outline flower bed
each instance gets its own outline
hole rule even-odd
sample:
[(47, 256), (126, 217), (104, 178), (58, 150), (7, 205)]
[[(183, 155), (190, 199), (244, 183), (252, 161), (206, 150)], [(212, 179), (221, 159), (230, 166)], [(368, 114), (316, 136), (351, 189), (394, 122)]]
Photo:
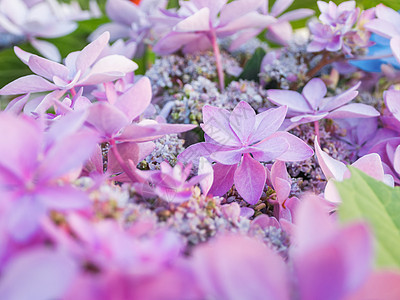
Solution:
[(400, 147), (400, 96), (398, 74), (400, 59), (400, 13), (382, 4), (362, 11), (353, 0), (337, 4), (317, 1), (318, 11), (307, 8), (293, 9), (292, 1), (276, 0), (271, 7), (266, 0), (235, 0), (143, 1), (108, 0), (103, 7), (93, 0), (85, 11), (75, 2), (68, 4), (54, 1), (2, 0), (0, 4), (0, 26), (2, 33), (0, 60), (8, 61), (11, 76), (0, 75), (3, 109), (0, 116), (0, 299), (373, 299), (400, 299)]

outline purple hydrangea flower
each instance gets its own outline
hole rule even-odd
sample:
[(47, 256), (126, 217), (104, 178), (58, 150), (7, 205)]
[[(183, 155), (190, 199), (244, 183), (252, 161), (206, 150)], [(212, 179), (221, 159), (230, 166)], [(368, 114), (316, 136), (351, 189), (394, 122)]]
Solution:
[(269, 161), (275, 159), (286, 161), (299, 161), (310, 157), (313, 153), (312, 149), (296, 137), (286, 132), (276, 132), (281, 125), (285, 117), (287, 108), (283, 107), (268, 110), (260, 114), (256, 115), (253, 109), (247, 102), (241, 101), (231, 113), (224, 109), (205, 105), (203, 109), (203, 122), (201, 126), (205, 133), (206, 142), (195, 144), (188, 148), (177, 157), (184, 162), (193, 161), (202, 156), (218, 163), (213, 166), (214, 172), (214, 184), (209, 193), (216, 195), (223, 195), (229, 190), (234, 182), (238, 193), (250, 204), (255, 204), (261, 196), (266, 180), (266, 172), (264, 166), (258, 161)]

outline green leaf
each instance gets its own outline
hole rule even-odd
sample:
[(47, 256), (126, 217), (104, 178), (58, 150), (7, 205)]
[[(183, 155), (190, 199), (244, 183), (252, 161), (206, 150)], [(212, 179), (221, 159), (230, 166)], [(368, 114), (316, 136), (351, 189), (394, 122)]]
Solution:
[(336, 186), (342, 199), (342, 203), (339, 208), (338, 213), (341, 221), (345, 222), (356, 220), (368, 220), (372, 228), (375, 235), (377, 256), (376, 257), (376, 265), (382, 267), (396, 267), (400, 268), (400, 187), (392, 188), (381, 182), (376, 180), (357, 169), (353, 167), (349, 167), (351, 174), (351, 178), (338, 183), (337, 181)]
[(250, 60), (246, 63), (242, 72), (239, 77), (239, 78), (243, 79), (250, 80), (258, 81), (258, 75), (260, 72), (261, 63), (266, 53), (264, 49), (260, 48), (257, 48)]

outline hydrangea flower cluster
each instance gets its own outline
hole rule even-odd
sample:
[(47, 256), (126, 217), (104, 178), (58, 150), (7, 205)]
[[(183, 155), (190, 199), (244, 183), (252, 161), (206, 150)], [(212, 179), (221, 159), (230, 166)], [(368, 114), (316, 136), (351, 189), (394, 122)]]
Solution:
[[(396, 250), (400, 244), (398, 215), (400, 198), (400, 89), (396, 67), (400, 60), (399, 12), (380, 4), (362, 12), (354, 0), (340, 3), (317, 1), (319, 20), (312, 19), (306, 28), (293, 31), (291, 21), (311, 17), (315, 12), (310, 8), (292, 9), (293, 0), (277, 0), (273, 3), (263, 0), (197, 0), (175, 1), (145, 0), (107, 0), (101, 25), (87, 37), (90, 42), (80, 51), (72, 51), (63, 60), (46, 38), (65, 35), (80, 27), (76, 21), (86, 19), (90, 23), (100, 12), (93, 2), (87, 12), (75, 4), (61, 4), (52, 0), (0, 0), (0, 31), (26, 37), (41, 55), (28, 52), (23, 44), (14, 48), (14, 54), (34, 73), (4, 82), (0, 96), (6, 104), (0, 112), (0, 299), (264, 299), (400, 299), (400, 258)], [(267, 46), (272, 39), (279, 48)]]

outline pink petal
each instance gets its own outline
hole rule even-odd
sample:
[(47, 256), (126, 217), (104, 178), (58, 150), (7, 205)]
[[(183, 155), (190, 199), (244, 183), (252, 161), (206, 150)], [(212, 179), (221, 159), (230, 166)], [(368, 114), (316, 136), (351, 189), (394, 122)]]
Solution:
[(199, 162), (199, 166), (198, 175), (205, 175), (207, 176), (200, 181), (200, 185), (203, 195), (207, 195), (209, 192), (212, 186), (214, 179), (214, 172), (211, 164), (206, 158), (202, 157), (200, 157)]
[(98, 140), (98, 135), (91, 131), (86, 130), (67, 136), (51, 147), (51, 149), (46, 154), (46, 158), (40, 166), (38, 171), (40, 180), (46, 181), (58, 178), (77, 168), (82, 167), (83, 163), (90, 158), (91, 154), (93, 154), (96, 148)]
[(66, 185), (64, 186), (58, 186), (46, 187), (40, 190), (37, 196), (37, 200), (48, 209), (62, 210), (67, 211), (74, 209), (91, 208), (91, 202), (87, 193), (83, 191), (71, 186)]
[(231, 146), (237, 146), (242, 145), (238, 137), (234, 132), (230, 126), (229, 122), (230, 114), (227, 110), (220, 108), (205, 105), (203, 108), (203, 120), (204, 124), (201, 124), (201, 127), (206, 134), (217, 143), (222, 145)]
[(232, 112), (229, 117), (229, 122), (230, 126), (236, 134), (239, 139), (243, 142), (248, 142), (249, 136), (252, 132), (254, 128), (255, 122), (255, 117), (256, 115), (254, 110), (246, 101), (242, 101), (237, 105)]
[(384, 171), (381, 159), (379, 155), (375, 153), (371, 153), (364, 156), (355, 161), (352, 165), (354, 167), (362, 171), (368, 175), (376, 179), (376, 180), (383, 181), (384, 177)]
[(292, 39), (293, 35), (293, 31), (291, 26), (289, 22), (279, 21), (268, 26), (268, 29), (266, 34), (266, 38), (269, 40), (282, 45), (287, 45), (290, 40)]
[(300, 139), (293, 135), (286, 132), (277, 132), (271, 136), (271, 140), (273, 138), (282, 138), (286, 139), (289, 146), (288, 150), (280, 156), (275, 158), (284, 161), (301, 161), (306, 159), (310, 157), (314, 154), (313, 150), (304, 142)]
[(273, 165), (271, 169), (271, 178), (273, 185), (275, 192), (276, 190), (277, 198), (278, 202), (281, 203), (287, 199), (290, 193), (291, 189), (291, 181), (287, 172), (286, 166), (285, 162), (277, 160)]
[(319, 164), (327, 180), (333, 178), (340, 181), (343, 180), (344, 173), (346, 172), (347, 168), (345, 164), (335, 159), (330, 156), (320, 148), (319, 143), (318, 145), (317, 137), (315, 137), (314, 148), (315, 146), (315, 151), (318, 161)]
[(27, 95), (20, 96), (15, 98), (6, 105), (5, 111), (8, 111), (14, 114), (20, 114), (23, 109), (23, 108), (29, 99), (30, 95), (31, 94), (25, 94)]
[(95, 127), (98, 132), (102, 134), (106, 137), (110, 138), (117, 134), (122, 128), (129, 124), (129, 121), (124, 113), (105, 102), (99, 102), (92, 105), (89, 110), (89, 114), (87, 120), (91, 125)]
[(399, 174), (400, 174), (400, 146), (397, 146), (397, 147), (394, 154), (393, 161), (393, 166), (395, 171)]
[(274, 2), (274, 4), (271, 9), (271, 15), (276, 16), (277, 16), (287, 9), (293, 2), (295, 0), (278, 0)]
[(327, 101), (324, 105), (320, 105), (320, 110), (323, 111), (327, 112), (337, 108), (346, 104), (352, 100), (358, 95), (358, 91), (355, 90), (360, 86), (361, 82), (358, 82), (358, 83), (349, 89), (342, 93), (334, 97), (325, 98), (323, 102)]
[(249, 13), (238, 18), (232, 20), (228, 23), (226, 25), (222, 25), (222, 27), (217, 28), (217, 36), (224, 37), (231, 34), (244, 29), (258, 27), (264, 28), (276, 21), (274, 17), (263, 15), (256, 12), (249, 12)]
[[(155, 146), (153, 142), (139, 143), (127, 142), (123, 142), (125, 143), (120, 143), (116, 144), (118, 151), (125, 162), (126, 161), (131, 160), (135, 166), (146, 157), (154, 150)], [(122, 172), (122, 170), (117, 160), (116, 159), (113, 151), (109, 151), (108, 156), (108, 161), (107, 170), (111, 172), (111, 173), (115, 173)]]
[(76, 67), (76, 71), (80, 70), (83, 74), (84, 74), (89, 67), (95, 62), (101, 53), (108, 43), (110, 36), (109, 32), (105, 32), (94, 41), (89, 44), (80, 51), (76, 59), (75, 65)]
[(266, 92), (268, 92), (268, 100), (277, 105), (287, 105), (289, 110), (295, 111), (296, 112), (310, 113), (314, 112), (302, 95), (295, 91), (277, 90), (271, 89)]
[(302, 19), (310, 16), (316, 13), (315, 12), (315, 11), (311, 9), (297, 9), (288, 12), (282, 15), (278, 18), (278, 21), (292, 21)]
[(376, 7), (375, 11), (377, 18), (391, 22), (396, 28), (400, 28), (400, 16), (398, 12), (391, 8), (387, 6), (382, 4), (378, 4)]
[(397, 37), (392, 38), (390, 42), (390, 46), (394, 56), (397, 60), (399, 63), (400, 61), (400, 36), (395, 36)]
[(215, 161), (226, 165), (231, 165), (239, 163), (241, 159), (242, 155), (242, 149), (229, 150), (225, 150), (219, 151), (219, 149), (216, 149), (216, 152), (211, 153), (210, 158)]
[(260, 7), (263, 1), (261, 0), (238, 0), (229, 3), (222, 9), (220, 14), (219, 21), (220, 25), (224, 25), (239, 17), (256, 10)]
[(35, 169), (42, 142), (43, 142), (43, 135), (38, 124), (31, 119), (22, 117), (18, 117), (10, 113), (2, 112), (0, 114), (0, 129), (2, 142), (0, 148), (0, 166), (4, 167), (13, 173), (19, 178), (29, 180)]
[(230, 44), (229, 51), (234, 51), (251, 39), (258, 35), (258, 34), (262, 32), (262, 29), (257, 29), (259, 28), (255, 29), (249, 29), (241, 31), (242, 32), (237, 34), (239, 35), (233, 40), (234, 41)]
[(115, 108), (116, 107), (126, 114), (129, 120), (132, 120), (142, 114), (149, 105), (151, 101), (152, 97), (152, 93), (150, 81), (147, 77), (143, 77), (137, 82), (123, 94), (119, 96), (115, 104)]
[(390, 112), (393, 114), (396, 119), (400, 121), (400, 91), (393, 90), (389, 90), (384, 92), (384, 97), (385, 103)]
[(153, 51), (158, 54), (161, 55), (169, 54), (174, 52), (178, 50), (183, 46), (199, 38), (199, 33), (187, 33), (175, 32), (171, 32), (159, 40), (153, 48)]
[(287, 111), (287, 106), (280, 106), (282, 107), (267, 110), (261, 113), (256, 115), (255, 120), (254, 128), (255, 128), (254, 132), (250, 135), (249, 142), (250, 144), (256, 142), (260, 141), (266, 138), (278, 130), (282, 124), (285, 118)]
[(255, 151), (251, 151), (253, 157), (259, 161), (267, 162), (277, 158), (281, 156), (289, 150), (290, 146), (285, 138), (274, 138), (272, 135), (271, 138), (268, 138), (254, 145), (252, 148)]
[(312, 78), (304, 87), (302, 93), (303, 96), (308, 102), (315, 112), (318, 108), (321, 101), (326, 94), (327, 93), (327, 89), (325, 84), (321, 79), (317, 78)]
[(193, 268), (201, 288), (213, 299), (251, 299), (255, 300), (270, 299), (274, 299), (289, 300), (289, 292), (286, 265), (281, 257), (257, 240), (246, 237), (225, 235), (217, 238), (217, 239), (199, 246), (193, 253)]
[(50, 43), (46, 41), (35, 39), (32, 38), (30, 41), (31, 45), (41, 54), (45, 57), (55, 62), (60, 62), (61, 60), (61, 55), (57, 47), (51, 43)]
[(21, 94), (50, 91), (58, 88), (58, 87), (41, 77), (36, 75), (28, 75), (19, 78), (15, 80), (3, 87), (0, 91), (0, 95), (6, 95)]
[(336, 109), (328, 114), (327, 118), (335, 119), (336, 118), (367, 118), (380, 116), (380, 113), (373, 107), (372, 106), (361, 103), (351, 103), (349, 104), (341, 107), (337, 109)]
[(363, 283), (362, 287), (349, 297), (345, 300), (356, 300), (375, 299), (396, 300), (400, 299), (400, 273), (394, 270), (388, 271), (379, 270), (374, 272), (370, 274), (367, 280)]
[(243, 159), (241, 163), (235, 172), (234, 177), (235, 186), (238, 192), (243, 198), (246, 202), (253, 205), (257, 203), (260, 198), (264, 188), (266, 180), (266, 172), (264, 166), (254, 159), (248, 154), (244, 154)]
[(212, 186), (209, 192), (210, 195), (219, 196), (223, 196), (232, 186), (234, 182), (234, 175), (237, 168), (237, 165), (225, 165), (217, 163), (213, 165), (214, 177), (214, 181)]
[(198, 143), (191, 145), (178, 155), (178, 160), (184, 163), (188, 163), (189, 162), (194, 164), (195, 165), (199, 165), (196, 162), (197, 159), (202, 156), (207, 158), (213, 153), (216, 151), (224, 149), (225, 148), (221, 148), (221, 145), (211, 144), (213, 143), (201, 142), (203, 143)]
[[(69, 256), (64, 253), (54, 251), (52, 248), (36, 247), (22, 252), (14, 257), (7, 265), (0, 280), (0, 298), (5, 299), (59, 299), (63, 298), (75, 277), (78, 274), (79, 268), (75, 261)], [(25, 287), (22, 289), (19, 287), (21, 284)]]
[(122, 55), (109, 55), (98, 60), (93, 66), (90, 71), (85, 77), (85, 78), (79, 81), (79, 85), (90, 85), (97, 84), (118, 79), (126, 75), (127, 73), (132, 72), (138, 68), (138, 66), (136, 63)]
[(206, 31), (210, 30), (210, 10), (208, 7), (204, 7), (192, 15), (179, 22), (179, 23), (172, 29), (178, 32), (187, 32)]
[(364, 25), (367, 30), (371, 31), (380, 35), (386, 38), (391, 38), (399, 35), (400, 31), (396, 28), (394, 24), (393, 24), (388, 20), (378, 19), (374, 19), (370, 21), (365, 25)]
[(29, 57), (28, 65), (31, 70), (35, 73), (51, 81), (52, 81), (54, 76), (57, 76), (66, 80), (67, 80), (69, 71), (64, 65), (49, 60), (38, 56), (33, 55)]

